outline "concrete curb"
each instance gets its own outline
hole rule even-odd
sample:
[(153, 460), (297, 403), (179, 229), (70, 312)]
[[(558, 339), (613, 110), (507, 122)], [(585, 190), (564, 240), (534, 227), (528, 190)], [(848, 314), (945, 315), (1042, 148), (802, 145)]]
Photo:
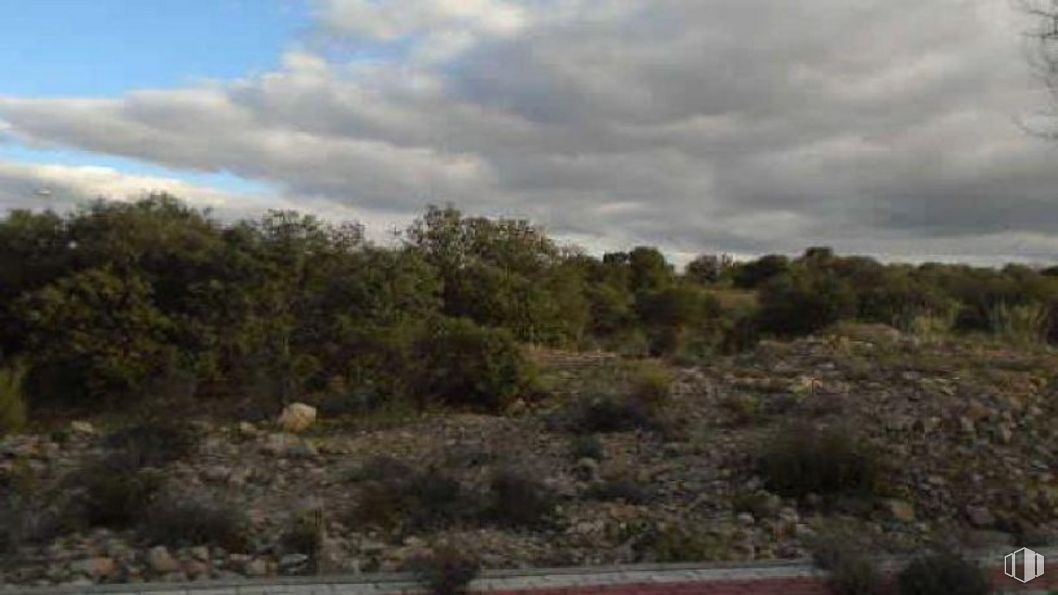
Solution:
[[(814, 567), (810, 560), (785, 560), (748, 563), (721, 562), (717, 563), (652, 564), (517, 570), (485, 570), (470, 586), (471, 591), (504, 593), (537, 591), (544, 593), (581, 591), (598, 593), (602, 590), (618, 592), (668, 592), (664, 585), (670, 585), (672, 592), (688, 592), (686, 585), (752, 584), (779, 583), (804, 579), (821, 584), (825, 574)], [(339, 595), (384, 595), (400, 593), (422, 593), (422, 588), (413, 575), (406, 573), (380, 573), (376, 574), (292, 577), (261, 579), (199, 581), (183, 583), (150, 583), (11, 589), (0, 588), (0, 594), (21, 593), (28, 595), (113, 594), (141, 593), (155, 595), (272, 595), (316, 594)], [(969, 557), (1002, 574), (1003, 556), (1012, 550), (992, 550), (972, 552)], [(908, 558), (886, 557), (875, 560), (884, 568), (898, 569)], [(1058, 561), (1058, 548), (1034, 548), (1046, 558)], [(1026, 593), (1029, 586), (1011, 585), (1021, 593)], [(1040, 593), (1048, 593), (1045, 587)]]

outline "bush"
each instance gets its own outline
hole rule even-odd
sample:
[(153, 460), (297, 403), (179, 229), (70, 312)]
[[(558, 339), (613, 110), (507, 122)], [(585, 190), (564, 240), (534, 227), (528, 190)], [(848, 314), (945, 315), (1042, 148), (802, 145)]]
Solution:
[(1039, 345), (1046, 342), (1050, 328), (1049, 309), (1040, 304), (1035, 303), (1009, 306), (1002, 302), (993, 306), (989, 311), (989, 325), (993, 334), (1004, 340), (1017, 344), (1026, 345)]
[(600, 396), (581, 403), (574, 412), (571, 422), (571, 430), (579, 433), (607, 433), (622, 432), (640, 429), (651, 429), (657, 426), (651, 414), (650, 408), (640, 401), (629, 397), (622, 398), (610, 396)]
[(158, 415), (109, 434), (106, 439), (106, 445), (112, 452), (112, 461), (122, 458), (125, 466), (131, 469), (137, 469), (145, 467), (159, 467), (190, 456), (198, 445), (199, 432), (188, 423), (169, 417)]
[(489, 411), (501, 411), (522, 391), (529, 387), (533, 376), (531, 367), (513, 336), (506, 330), (480, 327), (468, 319), (446, 319), (439, 323), (419, 346), (423, 369), (420, 385), (421, 394), (427, 399), (449, 404), (464, 405)]
[(509, 469), (500, 470), (492, 479), (486, 515), (493, 521), (503, 525), (518, 527), (534, 527), (548, 524), (552, 517), (556, 503), (556, 495), (540, 482), (520, 472)]
[(794, 337), (807, 335), (818, 331), (840, 320), (853, 317), (856, 313), (856, 297), (850, 286), (835, 275), (824, 270), (800, 268), (767, 282), (760, 290), (760, 309), (758, 313), (758, 320), (761, 331), (783, 337)]
[(655, 407), (663, 404), (669, 399), (671, 392), (671, 386), (674, 380), (671, 372), (661, 364), (651, 360), (643, 360), (632, 368), (630, 381), (632, 399), (650, 406)]
[(586, 497), (593, 500), (606, 501), (621, 501), (632, 505), (644, 504), (650, 501), (650, 495), (648, 490), (638, 483), (630, 480), (617, 479), (597, 483), (591, 486), (587, 492)]
[(991, 584), (987, 576), (979, 566), (957, 555), (948, 553), (939, 553), (916, 558), (898, 575), (899, 595), (985, 595), (992, 592)]
[(586, 434), (588, 435), (577, 435), (571, 438), (569, 447), (571, 458), (577, 460), (586, 458), (597, 460), (602, 460), (605, 456), (604, 447), (596, 435)]
[(246, 551), (251, 543), (248, 521), (240, 506), (208, 497), (171, 496), (158, 502), (146, 511), (138, 528), (141, 535), (151, 543), (177, 547), (210, 544), (232, 551)]
[(388, 527), (393, 527), (403, 522), (408, 529), (417, 530), (438, 528), (475, 514), (478, 507), (475, 497), (464, 492), (458, 480), (434, 469), (423, 472), (413, 471), (399, 475), (392, 475), (374, 480), (364, 486), (353, 514), (354, 521)]
[(460, 550), (450, 547), (436, 549), (432, 556), (412, 560), (409, 565), (422, 584), (434, 595), (458, 595), (466, 592), (468, 586), (479, 573), (479, 565), (476, 560), (466, 555)]
[(723, 559), (730, 550), (718, 538), (703, 531), (683, 526), (657, 526), (650, 529), (638, 542), (636, 547), (640, 557), (663, 563), (702, 562), (702, 561)]
[(876, 564), (862, 553), (862, 551), (847, 539), (830, 537), (819, 540), (812, 544), (812, 553), (815, 564), (829, 573), (827, 580), (830, 592), (836, 595), (877, 595), (883, 592), (884, 576)]
[(758, 471), (763, 478), (768, 490), (786, 497), (803, 497), (809, 494), (824, 496), (833, 495), (868, 496), (876, 493), (881, 474), (878, 456), (873, 450), (846, 432), (834, 429), (821, 430), (795, 427), (786, 429), (780, 437), (769, 443), (758, 460)]
[(18, 363), (13, 363), (0, 367), (0, 435), (17, 431), (23, 428), (26, 422), (26, 405), (23, 392), (23, 383), (26, 371), (25, 367)]
[(95, 527), (104, 527), (116, 529), (126, 528), (135, 524), (151, 506), (162, 484), (161, 477), (153, 472), (129, 468), (123, 459), (106, 459), (82, 469), (72, 476), (72, 487), (79, 492), (73, 500), (71, 514), (75, 523)]

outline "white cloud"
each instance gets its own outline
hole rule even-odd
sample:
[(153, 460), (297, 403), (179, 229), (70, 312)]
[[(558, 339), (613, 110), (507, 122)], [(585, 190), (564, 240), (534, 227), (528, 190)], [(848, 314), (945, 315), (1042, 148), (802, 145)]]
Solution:
[(1011, 6), (955, 0), (815, 0), (793, 3), (783, 0), (525, 0), (320, 0), (316, 5), (321, 28), (355, 45), (389, 51), (391, 58), (373, 62), (331, 63), (307, 42), (284, 54), (281, 69), (252, 78), (182, 90), (140, 91), (110, 99), (0, 97), (0, 120), (7, 123), (5, 135), (33, 145), (73, 147), (197, 171), (224, 171), (269, 183), (289, 203), (410, 217), (427, 202), (451, 201), (475, 213), (529, 215), (559, 234), (603, 247), (655, 242), (676, 253), (790, 251), (828, 242), (844, 250), (891, 254), (947, 254), (986, 259), (1020, 254), (1034, 259), (1054, 247), (1046, 238), (1058, 234), (1058, 172), (1053, 151), (1015, 126), (1016, 117), (1045, 107), (1024, 62), (1020, 24)]

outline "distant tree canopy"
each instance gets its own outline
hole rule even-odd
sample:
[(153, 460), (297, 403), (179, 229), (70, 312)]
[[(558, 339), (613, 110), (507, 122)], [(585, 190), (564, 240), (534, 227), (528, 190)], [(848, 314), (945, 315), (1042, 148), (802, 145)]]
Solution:
[[(452, 207), (430, 207), (404, 231), (394, 247), (368, 243), (359, 224), (334, 224), (294, 212), (272, 212), (256, 220), (223, 224), (167, 195), (130, 202), (96, 202), (66, 214), (13, 211), (0, 221), (0, 368), (16, 358), (29, 364), (27, 386), (32, 406), (69, 403), (118, 406), (149, 395), (177, 393), (187, 397), (250, 395), (274, 404), (317, 394), (360, 406), (396, 398), (495, 409), (532, 390), (533, 376), (518, 344), (529, 343), (568, 348), (599, 348), (634, 356), (657, 355), (691, 360), (752, 345), (758, 336), (792, 337), (816, 332), (835, 322), (850, 319), (884, 323), (913, 333), (923, 327), (998, 334), (1029, 325), (1038, 336), (1058, 342), (1058, 274), (1017, 266), (995, 269), (948, 265), (883, 265), (869, 258), (836, 256), (829, 248), (811, 248), (800, 259), (771, 254), (745, 263), (718, 256), (699, 256), (679, 275), (658, 249), (644, 246), (595, 258), (578, 249), (561, 246), (528, 221), (469, 217)], [(730, 295), (756, 297), (731, 306)]]

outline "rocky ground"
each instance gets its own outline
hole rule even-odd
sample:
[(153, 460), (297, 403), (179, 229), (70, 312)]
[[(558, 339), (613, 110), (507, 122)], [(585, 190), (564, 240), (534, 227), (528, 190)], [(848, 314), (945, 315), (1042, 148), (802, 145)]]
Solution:
[[(816, 536), (838, 533), (857, 536), (875, 549), (899, 552), (941, 542), (975, 545), (1040, 543), (1058, 534), (1058, 424), (1058, 353), (967, 341), (924, 342), (883, 328), (856, 328), (831, 336), (781, 343), (766, 342), (752, 352), (677, 370), (672, 392), (652, 428), (577, 437), (565, 417), (571, 406), (614, 378), (623, 363), (605, 354), (537, 353), (553, 395), (534, 404), (518, 403), (505, 416), (441, 413), (351, 419), (323, 417), (302, 435), (283, 434), (271, 424), (231, 420), (196, 420), (203, 436), (190, 456), (163, 466), (167, 492), (181, 496), (234, 503), (247, 520), (248, 541), (236, 547), (207, 543), (160, 544), (134, 529), (94, 529), (13, 544), (0, 557), (0, 585), (84, 584), (403, 569), (414, 558), (447, 543), (477, 557), (485, 567), (557, 566), (679, 560), (800, 558), (806, 556)], [(546, 486), (556, 505), (549, 522), (523, 527), (460, 516), (440, 524), (376, 523), (354, 513), (381, 479), (367, 472), (383, 456), (407, 465), (388, 467), (395, 474), (434, 469), (458, 481), (466, 493), (481, 493), (497, 469), (509, 468)], [(754, 463), (759, 453), (784, 434), (821, 426), (842, 427), (881, 455), (884, 482), (872, 496), (834, 500), (815, 495), (787, 499), (767, 491)], [(73, 473), (106, 453), (104, 422), (87, 419), (62, 430), (0, 438), (0, 475), (11, 490), (16, 478), (53, 493)], [(283, 537), (305, 519), (314, 524), (316, 540), (300, 549)]]

